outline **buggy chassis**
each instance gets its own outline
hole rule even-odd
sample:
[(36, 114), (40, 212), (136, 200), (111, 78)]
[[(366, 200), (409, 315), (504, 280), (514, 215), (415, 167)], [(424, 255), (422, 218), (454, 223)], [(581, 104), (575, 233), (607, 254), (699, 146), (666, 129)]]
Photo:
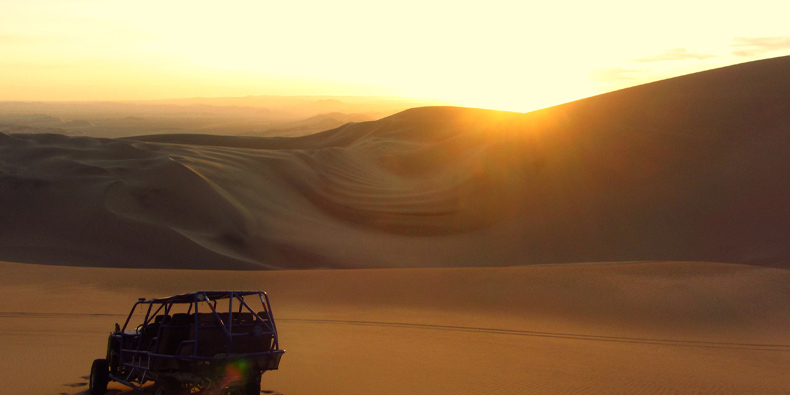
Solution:
[[(264, 371), (277, 369), (284, 350), (280, 350), (275, 322), (266, 293), (259, 291), (200, 291), (168, 297), (147, 300), (142, 298), (135, 303), (123, 326), (116, 325), (108, 340), (106, 359), (96, 359), (91, 369), (89, 393), (93, 395), (104, 394), (111, 380), (139, 390), (149, 381), (155, 381), (156, 395), (203, 392), (237, 394), (260, 394), (260, 378)], [(135, 326), (133, 320), (136, 310), (139, 315), (145, 314), (141, 324)], [(258, 301), (262, 309), (257, 311)]]

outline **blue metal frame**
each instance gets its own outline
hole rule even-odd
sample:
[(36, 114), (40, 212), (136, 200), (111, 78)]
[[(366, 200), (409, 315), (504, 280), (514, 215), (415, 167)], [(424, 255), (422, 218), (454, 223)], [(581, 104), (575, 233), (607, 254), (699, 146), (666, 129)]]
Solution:
[[(138, 390), (148, 381), (156, 380), (160, 372), (153, 370), (153, 364), (158, 360), (171, 360), (193, 362), (215, 361), (220, 362), (225, 361), (229, 362), (244, 359), (254, 360), (264, 358), (268, 364), (262, 371), (277, 369), (284, 350), (280, 350), (276, 326), (267, 294), (261, 291), (200, 291), (168, 297), (146, 300), (141, 298), (133, 306), (120, 332), (113, 332), (112, 336), (116, 336), (120, 342), (119, 362), (128, 373), (125, 378), (110, 373), (110, 379)], [(158, 325), (156, 336), (144, 345), (141, 339), (145, 328), (153, 324), (157, 315), (169, 316), (174, 306), (190, 304), (187, 313), (194, 315), (194, 337), (180, 342), (174, 355), (155, 353), (165, 325)], [(253, 323), (265, 330), (260, 334), (271, 335), (271, 346), (267, 352), (232, 353), (234, 338), (238, 336), (249, 336), (249, 333), (234, 333), (233, 329), (234, 317), (234, 300), (239, 302), (237, 313), (242, 313), (243, 307), (253, 316)], [(227, 338), (226, 354), (222, 355), (208, 356), (200, 355), (200, 337), (201, 325), (199, 307), (203, 301), (207, 304), (216, 322)], [(126, 331), (136, 310), (144, 305), (148, 306), (142, 324), (132, 331)], [(259, 315), (243, 298), (254, 294), (260, 302), (266, 317)], [(224, 322), (217, 309), (217, 301), (228, 299), (228, 322)], [(191, 355), (179, 355), (183, 347), (193, 344)], [(130, 343), (137, 339), (137, 348), (129, 348)], [(147, 350), (140, 349), (146, 346)]]

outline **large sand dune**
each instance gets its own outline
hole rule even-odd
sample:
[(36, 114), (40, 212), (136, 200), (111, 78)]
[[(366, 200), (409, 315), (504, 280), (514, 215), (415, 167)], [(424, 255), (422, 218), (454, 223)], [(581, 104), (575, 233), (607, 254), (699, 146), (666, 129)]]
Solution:
[(685, 260), (730, 262), (780, 266), (790, 265), (790, 209), (790, 163), (786, 156), (790, 149), (790, 56), (739, 65), (653, 83), (526, 114), (445, 107), (412, 109), (378, 121), (349, 124), (336, 129), (300, 138), (223, 137), (204, 135), (160, 135), (126, 139), (106, 139), (45, 134), (34, 135), (0, 134), (0, 259), (24, 262), (95, 266), (221, 269), (500, 266), (566, 262), (643, 260)]
[[(85, 268), (0, 263), (0, 369), (3, 373), (3, 394), (84, 394), (91, 361), (104, 355), (108, 333), (116, 322), (122, 322), (136, 298), (164, 296), (200, 289), (266, 289), (272, 301), (282, 347), (287, 350), (278, 371), (265, 373), (262, 388), (270, 394), (296, 395), (301, 394), (595, 394), (782, 394), (790, 388), (790, 344), (787, 340), (790, 326), (790, 271), (749, 265), (691, 262), (647, 262), (639, 263), (573, 264), (522, 267), (281, 271), (212, 271)], [(110, 394), (136, 393), (115, 383)]]

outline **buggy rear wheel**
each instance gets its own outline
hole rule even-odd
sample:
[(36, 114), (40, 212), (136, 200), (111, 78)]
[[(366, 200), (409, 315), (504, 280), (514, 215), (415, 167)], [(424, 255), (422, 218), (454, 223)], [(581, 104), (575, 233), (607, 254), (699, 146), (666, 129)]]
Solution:
[(89, 391), (90, 395), (104, 395), (107, 390), (107, 386), (109, 382), (109, 362), (105, 359), (96, 359), (93, 363), (91, 369), (89, 385)]
[(155, 383), (155, 395), (174, 395), (182, 393), (182, 389), (180, 383), (176, 379), (169, 377), (158, 379)]
[(259, 395), (261, 392), (261, 377), (262, 379), (261, 373), (256, 372), (252, 372), (249, 377), (243, 388), (243, 395)]

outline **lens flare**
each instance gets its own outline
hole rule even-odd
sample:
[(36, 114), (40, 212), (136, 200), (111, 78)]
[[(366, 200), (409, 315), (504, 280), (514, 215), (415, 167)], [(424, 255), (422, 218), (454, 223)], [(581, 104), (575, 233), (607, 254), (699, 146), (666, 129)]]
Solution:
[(221, 389), (226, 387), (243, 383), (245, 381), (248, 370), (249, 362), (246, 360), (242, 359), (226, 365), (224, 374), (219, 387)]

